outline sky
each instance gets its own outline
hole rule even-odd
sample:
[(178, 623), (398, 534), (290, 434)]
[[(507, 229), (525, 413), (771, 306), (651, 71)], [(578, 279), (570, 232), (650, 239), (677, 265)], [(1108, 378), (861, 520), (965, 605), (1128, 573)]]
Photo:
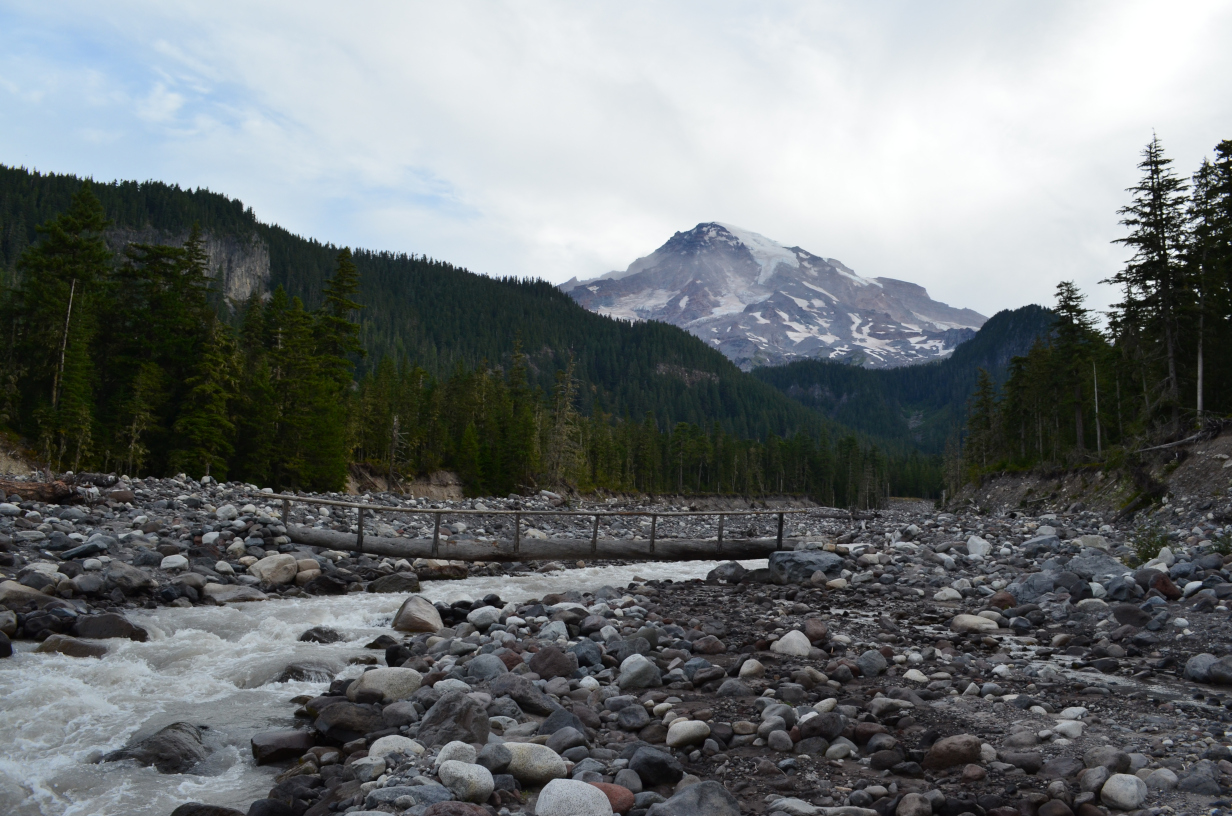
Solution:
[(150, 179), (209, 189), (241, 199), (262, 220), (337, 245), (425, 254), (486, 274), (542, 277), (555, 282), (618, 270), (701, 221), (725, 221), (842, 262), (865, 277), (893, 277), (925, 285), (935, 299), (990, 314), (1032, 302), (1051, 304), (1056, 282), (1074, 279), (1097, 309), (1116, 301), (1114, 289), (1097, 284), (1125, 261), (1117, 210), (1126, 203), (1143, 146), (1157, 133), (1180, 174), (1189, 175), (1232, 130), (1232, 8), (1227, 2), (691, 2), (227, 2), (0, 2), (0, 163), (105, 179)]

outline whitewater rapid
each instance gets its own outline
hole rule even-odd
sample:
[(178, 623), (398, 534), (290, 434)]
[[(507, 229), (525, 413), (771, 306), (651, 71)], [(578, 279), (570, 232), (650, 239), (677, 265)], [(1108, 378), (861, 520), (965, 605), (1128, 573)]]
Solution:
[[(253, 765), (248, 740), (256, 732), (293, 726), (291, 697), (319, 693), (322, 681), (273, 682), (289, 663), (308, 661), (320, 666), (323, 674), (359, 675), (363, 668), (346, 661), (387, 628), (404, 595), (356, 593), (344, 596), (285, 599), (223, 607), (165, 608), (129, 612), (127, 617), (150, 632), (148, 643), (109, 639), (107, 655), (100, 659), (33, 653), (34, 643), (16, 641), (14, 657), (0, 662), (0, 812), (14, 816), (165, 816), (182, 802), (201, 801), (247, 811), (249, 803), (266, 795), (278, 770)], [(595, 567), (513, 577), (501, 576), (424, 583), (422, 594), (432, 600), (477, 599), (495, 591), (504, 601), (520, 601), (567, 590), (593, 591), (605, 585), (623, 587), (636, 578), (684, 580), (704, 577), (718, 562), (650, 562), (620, 567)], [(130, 762), (97, 764), (102, 755), (179, 720), (205, 727), (210, 757), (191, 774), (165, 775)], [(312, 626), (328, 626), (345, 637), (334, 644), (300, 643), (298, 636)], [(763, 560), (742, 562), (747, 568), (765, 567)]]

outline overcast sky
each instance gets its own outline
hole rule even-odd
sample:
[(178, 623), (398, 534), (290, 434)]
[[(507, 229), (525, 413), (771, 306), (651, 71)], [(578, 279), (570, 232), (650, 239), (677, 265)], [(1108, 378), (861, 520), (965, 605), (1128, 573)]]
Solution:
[(336, 244), (428, 254), (491, 275), (534, 275), (557, 282), (622, 268), (699, 221), (726, 221), (842, 262), (865, 276), (891, 276), (923, 284), (936, 299), (988, 313), (1030, 302), (1050, 303), (1056, 281), (1074, 278), (1102, 308), (1116, 293), (1095, 284), (1124, 261), (1116, 212), (1138, 175), (1139, 152), (1155, 130), (1185, 176), (1232, 130), (1232, 6), (1226, 2), (819, 3), (627, 2), (391, 3), (111, 2), (0, 2), (0, 163), (112, 179), (156, 179), (240, 197), (262, 220)]

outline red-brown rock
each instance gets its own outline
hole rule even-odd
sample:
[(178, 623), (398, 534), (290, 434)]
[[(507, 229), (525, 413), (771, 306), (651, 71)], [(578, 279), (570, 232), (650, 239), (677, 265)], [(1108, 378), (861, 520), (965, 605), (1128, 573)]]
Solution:
[(626, 787), (619, 785), (607, 783), (592, 783), (591, 784), (601, 790), (608, 799), (614, 813), (621, 814), (626, 813), (634, 807), (635, 801), (634, 794)]
[(1017, 602), (1014, 596), (1005, 590), (1002, 590), (989, 597), (988, 604), (993, 607), (1004, 610), (1016, 606)]

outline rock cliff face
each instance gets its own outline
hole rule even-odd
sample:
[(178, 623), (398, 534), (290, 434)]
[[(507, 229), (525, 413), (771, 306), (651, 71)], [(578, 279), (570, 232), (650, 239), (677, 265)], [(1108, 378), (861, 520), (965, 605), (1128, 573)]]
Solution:
[[(270, 276), (270, 259), (268, 245), (254, 233), (247, 236), (219, 235), (207, 232), (204, 238), (210, 276), (216, 281), (227, 300), (233, 304), (243, 302), (254, 292), (267, 293)], [(114, 229), (107, 234), (108, 243), (117, 251), (132, 243), (160, 243), (181, 247), (189, 236), (188, 231), (173, 233), (152, 229)]]
[(957, 345), (971, 338), (987, 318), (977, 313), (932, 300), (921, 285), (888, 278), (865, 279), (835, 259), (816, 256), (798, 247), (788, 247), (732, 225), (704, 223), (687, 232), (678, 233), (652, 254), (637, 260), (622, 272), (612, 272), (590, 281), (572, 280), (559, 286), (587, 309), (616, 317), (659, 320), (682, 327), (718, 349), (744, 369), (808, 358), (845, 360), (873, 367), (891, 367), (933, 360), (949, 355)]

